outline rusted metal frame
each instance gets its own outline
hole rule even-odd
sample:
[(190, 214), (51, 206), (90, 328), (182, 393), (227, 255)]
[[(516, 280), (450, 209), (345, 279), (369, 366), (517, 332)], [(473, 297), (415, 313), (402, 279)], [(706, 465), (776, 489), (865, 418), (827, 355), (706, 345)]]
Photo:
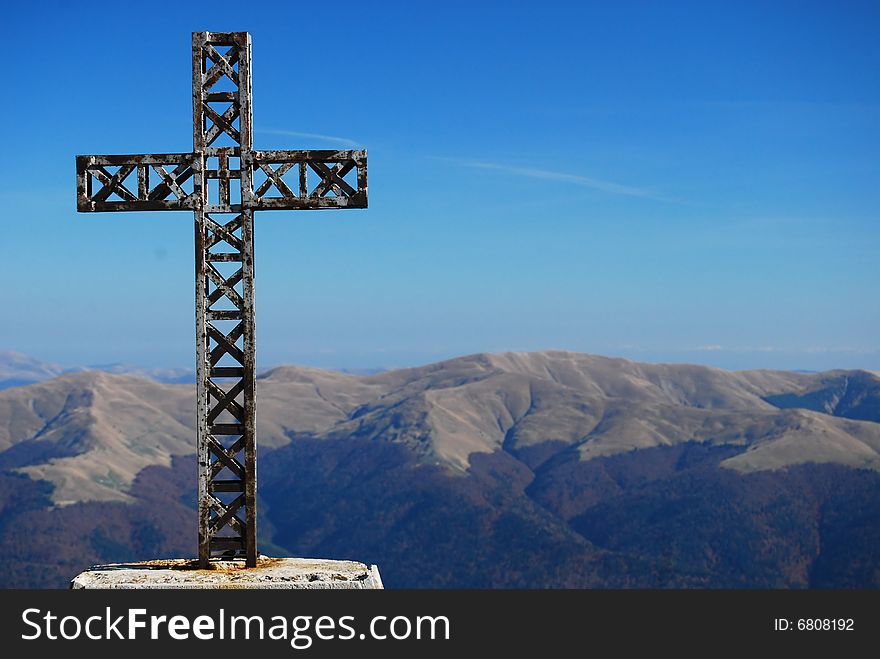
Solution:
[(206, 266), (206, 272), (209, 278), (216, 286), (215, 290), (210, 293), (208, 297), (208, 305), (212, 305), (225, 296), (241, 311), (244, 307), (244, 303), (242, 298), (233, 287), (242, 279), (243, 273), (243, 269), (241, 268), (228, 278), (223, 277), (210, 262)]
[[(218, 203), (211, 203), (206, 193), (206, 209), (210, 212), (238, 212), (237, 216), (224, 225), (209, 218), (207, 248), (226, 241), (238, 253), (205, 253), (205, 274), (217, 288), (205, 299), (208, 337), (218, 344), (208, 354), (209, 377), (215, 373), (238, 379), (226, 393), (213, 380), (205, 379), (209, 392), (217, 401), (205, 420), (212, 435), (211, 450), (218, 458), (207, 475), (209, 493), (213, 479), (228, 466), (242, 484), (223, 486), (242, 492), (238, 506), (245, 505), (247, 521), (243, 522), (234, 514), (238, 507), (209, 521), (206, 531), (210, 552), (221, 548), (244, 549), (248, 567), (256, 565), (255, 508), (247, 496), (248, 484), (253, 482), (253, 472), (247, 462), (247, 446), (254, 442), (254, 423), (248, 423), (249, 402), (252, 409), (252, 395), (248, 395), (248, 361), (246, 357), (248, 342), (249, 291), (246, 283), (241, 284), (245, 295), (241, 296), (233, 288), (246, 277), (244, 264), (249, 258), (252, 263), (252, 249), (244, 225), (252, 222), (252, 215), (244, 213), (244, 203), (231, 205), (229, 157), (239, 157), (250, 148), (250, 142), (242, 143), (245, 127), (250, 140), (250, 125), (242, 116), (244, 106), (250, 111), (250, 85), (241, 84), (249, 78), (249, 44), (237, 33), (220, 35), (220, 39), (234, 48), (223, 57), (213, 48), (217, 34), (203, 34), (201, 77), (200, 100), (201, 124), (205, 157), (218, 157), (218, 168), (205, 174), (220, 179)], [(221, 276), (211, 262), (228, 259), (242, 262), (242, 268), (228, 278)], [(208, 88), (225, 74), (240, 87), (236, 93), (210, 92)], [(238, 440), (226, 451), (212, 438), (216, 433), (239, 434)], [(211, 320), (241, 319), (231, 331), (226, 335), (211, 324)], [(239, 147), (210, 147), (223, 131), (238, 143)], [(238, 310), (211, 310), (210, 306), (225, 295)], [(234, 424), (212, 424), (224, 409), (242, 423)], [(241, 367), (216, 367), (216, 362), (227, 354), (240, 363)], [(216, 535), (227, 526), (240, 535), (234, 540)], [(208, 104), (213, 101), (232, 103), (220, 114)], [(241, 466), (234, 456), (245, 448), (245, 465)], [(239, 66), (238, 76), (231, 68), (237, 58)], [(245, 351), (234, 345), (241, 336)], [(241, 128), (237, 130), (231, 125), (237, 116)], [(241, 392), (243, 405), (234, 400)], [(208, 68), (207, 59), (214, 60), (214, 65)], [(205, 119), (210, 119), (213, 125), (208, 129)], [(236, 173), (238, 178), (243, 178), (241, 167)], [(233, 234), (241, 228), (241, 238)], [(216, 505), (223, 505), (209, 494)]]
[(211, 168), (205, 170), (205, 177), (222, 180), (225, 179), (234, 180), (238, 180), (240, 176), (239, 170), (228, 169), (225, 173), (217, 169), (209, 169)]
[(240, 253), (232, 252), (219, 252), (215, 253), (213, 252), (206, 255), (206, 260), (210, 262), (242, 262), (242, 257)]
[(355, 162), (359, 167), (366, 163), (367, 150), (253, 150), (254, 163), (264, 162), (275, 163), (311, 161), (324, 162), (345, 162), (351, 160)]
[(256, 428), (255, 343), (254, 274), (253, 243), (253, 211), (246, 207), (242, 212), (242, 259), (243, 317), (242, 324), (246, 327), (243, 336), (243, 404), (244, 408), (243, 431), (245, 442), (245, 478), (246, 524), (244, 536), (246, 540), (246, 564), (255, 567), (257, 558), (256, 537)]
[(137, 200), (128, 202), (120, 201), (95, 202), (87, 199), (78, 202), (78, 211), (83, 212), (105, 212), (128, 211), (147, 211), (170, 210), (190, 210), (194, 207), (190, 198), (180, 200), (161, 200), (151, 201)]
[(202, 93), (202, 78), (204, 74), (203, 50), (205, 38), (205, 33), (192, 33), (192, 92), (193, 114), (193, 154), (194, 184), (198, 193), (194, 210), (195, 219), (196, 301), (196, 327), (197, 439), (198, 475), (198, 546), (200, 568), (207, 568), (211, 553), (209, 487), (212, 472), (211, 443), (216, 440), (211, 437), (207, 420), (208, 394), (206, 383), (209, 371), (208, 358), (209, 339), (207, 334), (206, 299), (208, 287), (208, 279), (205, 271), (207, 247), (206, 217), (206, 188), (203, 184), (204, 156), (204, 122)]
[(102, 188), (92, 196), (92, 200), (98, 202), (105, 202), (110, 195), (115, 193), (124, 198), (123, 201), (137, 201), (137, 197), (124, 186), (123, 182), (137, 166), (133, 164), (128, 164), (122, 166), (112, 175), (101, 166), (97, 165), (89, 168), (89, 173), (103, 184)]
[[(238, 507), (233, 511), (226, 508), (224, 513), (213, 518), (211, 522), (212, 548), (214, 548), (214, 540), (225, 536), (218, 535), (226, 526), (241, 536), (245, 531), (245, 523), (234, 513), (238, 512)], [(241, 495), (234, 500), (242, 499), (238, 506), (243, 505), (244, 495)]]
[[(192, 161), (179, 163), (169, 174), (179, 186), (186, 182), (193, 174)], [(154, 200), (164, 199), (169, 195), (171, 191), (169, 187), (166, 183), (162, 182), (155, 187), (149, 194), (149, 199)], [(164, 163), (167, 164), (175, 164), (173, 163)], [(194, 189), (193, 196), (196, 192)]]
[[(211, 367), (215, 367), (218, 361), (226, 354), (230, 354), (230, 356), (241, 364), (242, 362), (243, 353), (234, 344), (242, 335), (244, 331), (243, 322), (239, 322), (231, 332), (225, 335), (218, 329), (212, 325), (207, 325), (209, 335), (216, 340), (217, 336), (221, 337), (221, 341), (217, 341), (218, 345), (211, 349), (208, 356), (208, 362)], [(227, 351), (227, 347), (231, 348), (232, 352)]]
[(231, 204), (227, 205), (215, 204), (210, 204), (206, 206), (206, 211), (210, 213), (239, 213), (242, 209), (241, 204)]
[[(118, 195), (128, 202), (159, 200), (168, 195), (154, 196), (149, 196), (149, 167), (153, 168), (161, 176), (168, 191), (173, 191), (179, 200), (183, 200), (189, 195), (178, 186), (177, 181), (164, 170), (161, 165), (153, 164), (149, 165), (143, 164), (130, 164), (121, 166), (115, 174), (111, 175), (100, 165), (93, 165), (86, 171), (92, 176), (103, 184), (103, 188), (93, 195), (89, 195), (91, 201), (98, 202), (107, 202), (107, 198), (114, 193)], [(131, 191), (126, 188), (123, 181), (137, 168), (138, 196), (134, 195)]]
[(211, 455), (216, 457), (217, 461), (211, 463), (211, 467), (208, 473), (211, 478), (219, 473), (226, 467), (241, 479), (244, 475), (244, 467), (237, 461), (236, 456), (241, 450), (234, 451), (225, 449), (212, 435), (207, 443)]
[(153, 164), (152, 167), (159, 175), (164, 183), (168, 188), (179, 200), (182, 200), (189, 196), (179, 185), (176, 179), (166, 171), (162, 165)]
[[(230, 538), (241, 538), (241, 533), (245, 524), (234, 513), (228, 515), (224, 513), (212, 517), (209, 530), (211, 533), (211, 548), (213, 552), (218, 550), (218, 541)], [(244, 549), (244, 543), (240, 540), (235, 547), (236, 553)], [(231, 533), (235, 533), (235, 535), (219, 535), (226, 528), (230, 529)]]
[(151, 168), (147, 165), (139, 164), (137, 167), (138, 189), (138, 201), (146, 201), (149, 199), (150, 181), (150, 177), (149, 172)]
[(77, 156), (77, 161), (87, 166), (97, 165), (106, 166), (136, 165), (141, 164), (147, 165), (158, 164), (166, 165), (171, 164), (191, 164), (195, 157), (194, 153), (166, 153), (162, 154), (112, 154)]
[(281, 195), (289, 198), (295, 196), (292, 190), (287, 186), (282, 177), (297, 163), (281, 163), (277, 170), (273, 169), (269, 163), (261, 162), (257, 164), (261, 170), (267, 175), (267, 179), (254, 192), (255, 197), (261, 197), (274, 185)]
[(211, 480), (210, 487), (211, 492), (244, 492), (244, 483), (240, 480)]
[(223, 448), (214, 437), (209, 445), (212, 455), (218, 458), (213, 461), (208, 472), (209, 479), (209, 485), (219, 474), (228, 469), (232, 477), (223, 480), (240, 480), (243, 484), (245, 480), (245, 467), (237, 459), (237, 452), (226, 451), (222, 450)]
[(343, 196), (354, 196), (358, 191), (342, 178), (347, 175), (357, 164), (353, 161), (348, 161), (345, 163), (337, 163), (332, 169), (328, 167), (323, 163), (317, 162), (309, 162), (308, 166), (321, 176), (322, 180), (318, 187), (324, 186), (331, 187), (336, 194)]
[(243, 427), (240, 423), (215, 423), (209, 425), (209, 430), (212, 435), (217, 436), (237, 435), (241, 435)]
[(225, 151), (218, 158), (219, 162), (217, 166), (217, 186), (220, 190), (220, 206), (229, 206), (229, 158)]
[(211, 120), (213, 124), (210, 129), (206, 132), (205, 140), (208, 145), (212, 144), (223, 133), (229, 135), (235, 142), (241, 142), (240, 131), (232, 127), (232, 122), (239, 116), (240, 108), (240, 104), (233, 103), (221, 114), (211, 108), (206, 101), (204, 107), (207, 118)]
[[(193, 109), (193, 153), (77, 156), (77, 206), (80, 211), (155, 210), (194, 210), (196, 295), (197, 444), (199, 468), (199, 563), (206, 568), (212, 550), (226, 549), (245, 550), (248, 567), (256, 564), (256, 466), (253, 211), (257, 209), (363, 208), (367, 206), (367, 151), (252, 151), (251, 41), (247, 32), (193, 32), (192, 53)], [(246, 522), (235, 516), (242, 503), (226, 505), (212, 495), (216, 492), (243, 492)], [(243, 265), (231, 278), (222, 277), (212, 262), (237, 261)], [(274, 182), (254, 193), (253, 173), (259, 166)], [(298, 196), (281, 178), (297, 163), (299, 167)], [(208, 202), (207, 177), (220, 179), (218, 204)], [(241, 181), (241, 204), (231, 204), (230, 182), (234, 177)], [(209, 91), (225, 75), (239, 88), (234, 91)], [(313, 195), (309, 195), (307, 173), (310, 167), (322, 178)], [(229, 223), (221, 224), (209, 217), (209, 212), (238, 213)], [(209, 307), (225, 295), (238, 309), (214, 310)], [(223, 334), (211, 321), (239, 320), (230, 332)], [(215, 147), (210, 146), (224, 132), (239, 146)], [(210, 247), (226, 241), (237, 253), (211, 253)], [(241, 423), (212, 423), (225, 409)], [(123, 182), (136, 169), (137, 197)], [(263, 199), (259, 197), (274, 184), (283, 198)], [(212, 480), (228, 467), (239, 480)], [(357, 190), (342, 178), (356, 166)], [(237, 379), (227, 391), (209, 378)], [(206, 171), (206, 157), (216, 157), (221, 161), (217, 170)], [(215, 436), (238, 436), (231, 446), (224, 448)], [(242, 366), (216, 366), (226, 354)], [(239, 537), (214, 535), (228, 525)], [(151, 190), (150, 168), (157, 172), (161, 181)], [(229, 157), (240, 157), (240, 169), (229, 170)], [(221, 114), (208, 103), (231, 103)], [(181, 186), (193, 177), (193, 192), (187, 195)], [(93, 196), (93, 178), (103, 185)], [(215, 46), (229, 46), (229, 51), (221, 55)], [(105, 166), (116, 166), (121, 169), (111, 175)], [(239, 295), (233, 288), (241, 281), (243, 293)], [(123, 201), (106, 201), (114, 193)], [(244, 449), (244, 466), (236, 457)], [(217, 400), (212, 409), (209, 404), (213, 396)], [(238, 117), (239, 130), (231, 125)], [(326, 197), (332, 189), (337, 197)], [(242, 349), (234, 344), (242, 338)], [(166, 200), (173, 193), (178, 199)]]
[(245, 32), (203, 32), (204, 38), (205, 42), (213, 45), (228, 46), (237, 46), (242, 43), (241, 36), (248, 34)]
[[(367, 150), (262, 150), (253, 152), (251, 161), (243, 160), (241, 165), (244, 172), (261, 168), (263, 164), (271, 166), (286, 163), (299, 163), (300, 169), (299, 194), (291, 197), (271, 198), (264, 198), (260, 196), (265, 190), (265, 183), (256, 191), (252, 207), (256, 210), (303, 210), (329, 208), (367, 208)], [(308, 190), (307, 168), (312, 168), (323, 180), (311, 195)], [(351, 171), (352, 167), (356, 167), (357, 190), (341, 178)], [(327, 192), (335, 185), (337, 197), (326, 197)], [(337, 167), (329, 168), (327, 163), (336, 163)]]
[[(237, 537), (241, 537), (241, 534), (245, 532), (245, 524), (235, 513), (239, 511), (237, 507), (234, 512), (226, 508), (223, 514), (213, 518), (211, 522), (212, 545), (212, 549), (215, 548), (215, 539), (233, 536), (223, 536), (217, 535), (226, 527), (239, 534)], [(237, 503), (239, 498), (243, 500), (239, 504), (239, 508), (243, 503), (244, 495), (241, 495), (235, 499)]]
[(238, 102), (239, 98), (239, 91), (234, 91), (206, 92), (205, 96), (205, 100), (210, 103), (213, 102)]
[[(245, 480), (245, 468), (236, 460), (227, 453), (218, 450), (219, 444), (215, 445), (216, 439), (208, 443), (211, 450), (211, 454), (217, 457), (217, 460), (211, 463), (211, 469), (208, 470), (207, 474), (210, 478), (208, 482), (225, 469), (228, 469), (234, 476), (243, 481)], [(210, 539), (210, 533), (206, 536)]]
[(212, 247), (221, 242), (225, 242), (240, 252), (242, 246), (240, 238), (233, 234), (241, 228), (241, 217), (240, 214), (225, 224), (220, 224), (208, 215), (206, 218), (206, 226), (211, 233), (208, 237), (207, 242), (207, 247)]
[(238, 33), (234, 36), (239, 55), (239, 74), (240, 112), (239, 116), (241, 156), (242, 243), (243, 295), (246, 305), (242, 321), (246, 327), (243, 337), (244, 355), (244, 391), (243, 400), (245, 411), (244, 425), (245, 451), (245, 488), (246, 526), (245, 531), (246, 565), (255, 567), (257, 558), (256, 466), (256, 410), (255, 315), (253, 229), (253, 163), (252, 76), (251, 68), (252, 56), (251, 36), (247, 33)]
[[(149, 168), (156, 164), (177, 164), (176, 168), (169, 175), (180, 185), (192, 176), (193, 154), (144, 154), (140, 155), (117, 155), (77, 156), (77, 206), (79, 211), (90, 212), (152, 210), (186, 210), (194, 207), (192, 196), (184, 194), (184, 199), (164, 200), (172, 191), (165, 182), (160, 183), (145, 196), (144, 189), (149, 189)], [(132, 171), (129, 167), (138, 169), (138, 195), (125, 196), (130, 192), (124, 185), (117, 186), (113, 182), (115, 178), (119, 180), (126, 178)], [(93, 177), (103, 184), (100, 199), (93, 193), (92, 184)], [(114, 192), (126, 197), (129, 201), (105, 201)], [(103, 167), (114, 166), (125, 167), (111, 176)]]
[(225, 75), (238, 87), (239, 85), (239, 77), (233, 67), (239, 60), (240, 53), (236, 46), (231, 46), (231, 48), (225, 55), (221, 55), (214, 47), (210, 41), (205, 46), (205, 56), (214, 62), (211, 67), (207, 70), (204, 77), (203, 88), (206, 91)]
[(208, 422), (211, 423), (221, 414), (227, 410), (237, 421), (241, 421), (244, 414), (244, 408), (234, 400), (243, 391), (243, 383), (240, 381), (233, 386), (229, 391), (225, 391), (215, 383), (209, 379), (209, 393), (217, 402), (211, 408), (208, 415)]
[(212, 519), (211, 532), (212, 536), (228, 525), (235, 531), (241, 534), (244, 530), (245, 523), (236, 516), (237, 511), (245, 504), (245, 497), (243, 493), (237, 497), (227, 505), (209, 493), (210, 499), (209, 504), (218, 516)]
[[(238, 461), (237, 455), (240, 453), (244, 446), (245, 440), (240, 432), (232, 433), (225, 433), (225, 435), (235, 435), (239, 437), (232, 445), (225, 447), (221, 444), (216, 435), (224, 436), (224, 433), (212, 432), (210, 443), (212, 453), (217, 454), (218, 450), (225, 458), (236, 462), (243, 470), (243, 466)], [(220, 425), (241, 427), (241, 424), (211, 424), (212, 428)], [(222, 466), (215, 464), (213, 465), (222, 471)]]
[[(221, 451), (225, 457), (236, 462), (242, 468), (242, 464), (238, 463), (237, 456), (245, 446), (245, 439), (240, 432), (231, 433), (226, 433), (226, 435), (236, 435), (240, 437), (232, 444), (228, 447), (224, 447), (214, 435), (222, 435), (225, 433), (212, 432), (212, 451)], [(242, 424), (211, 424), (212, 429), (221, 426), (235, 426), (240, 428)]]
[(352, 197), (308, 197), (304, 199), (299, 197), (287, 198), (283, 197), (271, 198), (255, 198), (253, 205), (253, 210), (312, 210), (342, 208), (367, 208), (366, 194), (359, 192)]
[(211, 523), (212, 545), (215, 538), (222, 537), (218, 535), (226, 526), (241, 537), (241, 535), (245, 530), (245, 524), (236, 514), (244, 503), (244, 495), (242, 494), (233, 501), (238, 505), (234, 508), (213, 509), (218, 515), (212, 518)]
[(355, 166), (354, 161), (340, 162), (335, 164), (332, 169), (320, 162), (310, 161), (308, 164), (322, 179), (310, 196), (315, 197), (323, 197), (332, 190), (338, 197), (352, 197), (358, 192), (348, 184), (342, 177), (349, 173)]
[(241, 378), (243, 374), (243, 367), (214, 367), (210, 369), (210, 377), (215, 378)]
[[(209, 504), (218, 515), (223, 515), (227, 513), (233, 515), (241, 508), (244, 503), (244, 497), (242, 496), (236, 497), (227, 504), (211, 494), (209, 496)], [(218, 524), (217, 529), (218, 531), (224, 524)]]
[[(114, 177), (101, 166), (99, 165), (92, 165), (87, 170), (90, 175), (101, 183), (102, 187), (94, 196), (96, 196), (106, 188), (115, 184)], [(128, 169), (126, 175), (132, 170)]]
[(88, 172), (88, 167), (92, 158), (88, 156), (76, 156), (76, 186), (77, 208), (78, 212), (85, 212), (93, 210), (93, 204), (90, 199), (92, 193), (91, 176)]
[(218, 168), (216, 174), (217, 179), (219, 179), (218, 185), (219, 189), (220, 205), (230, 205), (230, 181), (229, 158), (228, 150), (222, 149), (218, 156)]
[(367, 157), (365, 149), (355, 160), (357, 167), (356, 178), (358, 189), (358, 196), (362, 196), (363, 200), (363, 208), (367, 207), (368, 186), (367, 175)]
[(208, 422), (210, 423), (214, 421), (225, 411), (227, 411), (234, 416), (237, 421), (241, 421), (244, 411), (240, 405), (230, 397), (225, 397), (217, 401), (215, 405), (211, 406), (208, 416)]
[(241, 150), (239, 146), (234, 146), (230, 145), (228, 146), (220, 146), (218, 147), (206, 146), (204, 150), (204, 154), (206, 158), (219, 156), (221, 151), (226, 151), (230, 157), (240, 157)]
[(247, 368), (244, 363), (245, 359), (244, 352), (234, 344), (235, 339), (230, 339), (230, 336), (243, 333), (243, 329), (244, 321), (241, 321), (233, 331), (228, 336), (208, 322), (207, 329), (208, 336), (216, 341), (217, 345), (210, 353), (209, 362), (213, 367), (225, 353), (227, 354), (244, 366), (246, 373)]
[(229, 390), (225, 390), (215, 382), (209, 378), (209, 402), (212, 398), (216, 401), (212, 406), (212, 413), (216, 410), (216, 415), (209, 414), (208, 420), (211, 424), (223, 411), (227, 411), (232, 414), (236, 422), (240, 422), (243, 415), (243, 408), (235, 400), (238, 395), (242, 393), (243, 388), (243, 384), (240, 380), (233, 385)]
[[(220, 310), (208, 309), (206, 313), (208, 320), (241, 320), (242, 314), (241, 310), (237, 309), (225, 310)], [(219, 369), (224, 367), (215, 367)]]
[[(204, 201), (199, 194), (199, 207), (195, 209), (196, 294), (196, 359), (197, 409), (196, 414), (198, 474), (198, 539), (199, 563), (202, 568), (206, 568), (210, 557), (210, 538), (209, 529), (210, 511), (207, 502), (209, 487), (211, 465), (207, 417), (208, 401), (207, 389), (205, 383), (208, 377), (208, 368), (207, 359), (209, 343), (207, 332), (206, 301), (208, 282), (205, 270), (206, 237), (205, 222), (206, 213), (203, 208)], [(197, 184), (201, 178), (201, 171), (196, 172)]]

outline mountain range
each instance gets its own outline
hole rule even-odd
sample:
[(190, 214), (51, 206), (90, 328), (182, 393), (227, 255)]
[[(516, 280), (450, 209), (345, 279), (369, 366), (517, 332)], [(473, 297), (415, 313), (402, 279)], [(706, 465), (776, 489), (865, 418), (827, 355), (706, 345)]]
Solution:
[(173, 368), (157, 368), (149, 369), (118, 363), (73, 367), (63, 367), (55, 363), (43, 362), (20, 352), (6, 351), (0, 353), (0, 390), (7, 388), (40, 382), (68, 373), (87, 371), (99, 371), (120, 374), (136, 375), (166, 383), (195, 383), (195, 375), (193, 369)]
[[(864, 370), (805, 373), (761, 370), (732, 372), (702, 366), (647, 364), (577, 353), (555, 352), (478, 354), (415, 368), (360, 375), (295, 366), (276, 367), (258, 377), (260, 548), (266, 554), (352, 558), (378, 564), (388, 587), (878, 587), (880, 576), (880, 376)], [(195, 553), (194, 387), (89, 369), (0, 390), (0, 545), (9, 567), (0, 578), (0, 586), (63, 586), (75, 573), (92, 563)]]

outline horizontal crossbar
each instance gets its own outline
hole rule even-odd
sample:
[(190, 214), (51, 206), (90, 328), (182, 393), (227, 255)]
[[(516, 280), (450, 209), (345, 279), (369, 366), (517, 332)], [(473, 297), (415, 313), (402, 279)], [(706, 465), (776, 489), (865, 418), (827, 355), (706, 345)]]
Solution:
[(206, 253), (206, 260), (212, 262), (241, 262), (243, 258), (242, 253)]
[[(76, 157), (77, 179), (77, 209), (81, 212), (182, 210), (194, 209), (199, 190), (195, 190), (189, 195), (179, 187), (191, 178), (197, 157), (194, 153), (81, 155)], [(137, 186), (129, 190), (122, 182), (130, 176), (137, 178)], [(109, 174), (104, 167), (120, 167), (116, 174)], [(92, 190), (96, 178), (101, 190)], [(122, 200), (107, 200), (116, 193)]]
[(208, 321), (219, 320), (242, 320), (244, 312), (241, 310), (218, 310), (208, 309), (206, 312), (206, 317)]
[[(221, 204), (206, 204), (205, 212), (240, 212), (244, 207), (256, 210), (300, 210), (367, 207), (367, 150), (271, 150), (244, 152), (236, 150), (244, 162), (241, 166), (270, 173), (268, 180), (259, 190), (242, 190), (242, 204), (231, 204), (221, 198)], [(202, 193), (200, 177), (194, 177), (194, 190), (188, 194), (181, 188), (201, 165), (201, 158), (220, 154), (218, 149), (206, 148), (204, 154), (192, 153), (89, 155), (77, 156), (77, 210), (84, 212), (183, 210), (195, 210)], [(298, 189), (295, 182), (288, 188), (281, 177), (296, 164), (300, 164), (300, 179)], [(315, 190), (305, 190), (307, 167), (319, 175), (321, 181)], [(130, 191), (122, 182), (137, 169), (138, 185)], [(352, 169), (356, 170), (356, 187), (347, 183), (343, 178)], [(261, 196), (268, 187), (279, 189), (281, 196)], [(234, 171), (217, 171), (217, 176), (233, 177)], [(103, 167), (121, 167), (119, 173), (114, 175)], [(213, 260), (227, 260), (235, 257), (221, 256)], [(236, 157), (227, 150), (223, 155)], [(115, 195), (122, 199), (109, 199)]]
[(78, 167), (81, 162), (87, 166), (93, 165), (114, 166), (137, 164), (157, 164), (161, 165), (170, 164), (192, 163), (195, 158), (195, 153), (150, 154), (124, 154), (102, 155), (80, 155), (76, 156)]
[(235, 377), (239, 378), (244, 377), (244, 367), (223, 367), (215, 366), (210, 368), (209, 376), (213, 378), (231, 378)]
[(215, 45), (227, 46), (236, 45), (241, 45), (245, 44), (248, 36), (247, 32), (199, 32), (193, 33), (194, 37), (197, 36), (205, 43)]
[(367, 208), (367, 196), (365, 192), (356, 194), (350, 197), (304, 197), (260, 198), (253, 201), (252, 206), (253, 210), (314, 210), (348, 208)]
[(352, 160), (360, 166), (365, 165), (367, 160), (367, 150), (256, 150), (252, 152), (254, 163), (264, 162), (281, 163), (316, 162), (346, 162)]
[[(248, 205), (255, 210), (301, 210), (347, 208), (366, 208), (368, 204), (367, 167), (367, 150), (263, 150), (244, 155), (241, 165), (265, 176), (265, 181), (253, 189)], [(344, 177), (354, 169), (356, 173), (356, 185), (352, 186)], [(315, 186), (309, 183), (307, 176), (310, 171), (319, 177), (320, 182)], [(294, 180), (284, 181), (283, 176), (292, 176)], [(291, 171), (298, 171), (298, 179), (293, 175)], [(299, 164), (298, 170), (291, 167)]]
[(244, 424), (234, 424), (221, 423), (217, 424), (209, 424), (209, 432), (214, 435), (241, 435), (244, 431)]
[(213, 480), (208, 482), (209, 490), (212, 492), (243, 492), (245, 489), (245, 481), (241, 480)]

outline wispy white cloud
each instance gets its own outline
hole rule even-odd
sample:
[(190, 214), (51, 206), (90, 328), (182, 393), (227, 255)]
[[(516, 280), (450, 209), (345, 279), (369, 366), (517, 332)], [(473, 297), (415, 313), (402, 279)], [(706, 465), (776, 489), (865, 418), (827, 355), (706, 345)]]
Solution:
[(318, 140), (347, 147), (354, 148), (362, 146), (360, 142), (346, 137), (294, 131), (274, 129), (256, 129), (255, 132), (262, 134), (278, 135)]
[(650, 199), (668, 202), (679, 203), (679, 200), (659, 195), (647, 188), (641, 188), (581, 175), (535, 168), (513, 166), (504, 164), (481, 161), (461, 160), (449, 159), (465, 167), (497, 171), (520, 176), (571, 183), (583, 187), (611, 194)]
[[(745, 353), (762, 353), (781, 352), (780, 348), (766, 345), (762, 346), (731, 346), (716, 344), (708, 344), (682, 349), (685, 351), (708, 352)], [(796, 349), (791, 352), (798, 352)]]

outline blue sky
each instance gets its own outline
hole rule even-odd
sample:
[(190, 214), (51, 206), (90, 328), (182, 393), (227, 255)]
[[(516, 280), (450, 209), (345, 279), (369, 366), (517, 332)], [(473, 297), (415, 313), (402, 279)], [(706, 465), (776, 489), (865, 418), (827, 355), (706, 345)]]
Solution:
[(880, 6), (875, 2), (412, 2), (256, 3), (242, 16), (244, 3), (209, 3), (24, 3), (4, 8), (7, 67), (2, 115), (6, 146), (0, 165), (3, 249), (0, 274), (8, 287), (0, 325), (0, 347), (68, 365), (121, 362), (144, 366), (191, 366), (194, 351), (192, 221), (190, 212), (76, 214), (74, 155), (92, 153), (185, 152), (191, 150), (190, 33), (195, 30), (248, 30), (253, 35), (255, 148), (369, 148), (371, 205), (367, 211), (263, 212), (256, 219), (258, 361), (264, 366), (288, 361), (337, 368), (411, 365), (478, 351), (565, 349), (656, 361), (705, 363), (730, 368), (880, 368), (880, 163)]

